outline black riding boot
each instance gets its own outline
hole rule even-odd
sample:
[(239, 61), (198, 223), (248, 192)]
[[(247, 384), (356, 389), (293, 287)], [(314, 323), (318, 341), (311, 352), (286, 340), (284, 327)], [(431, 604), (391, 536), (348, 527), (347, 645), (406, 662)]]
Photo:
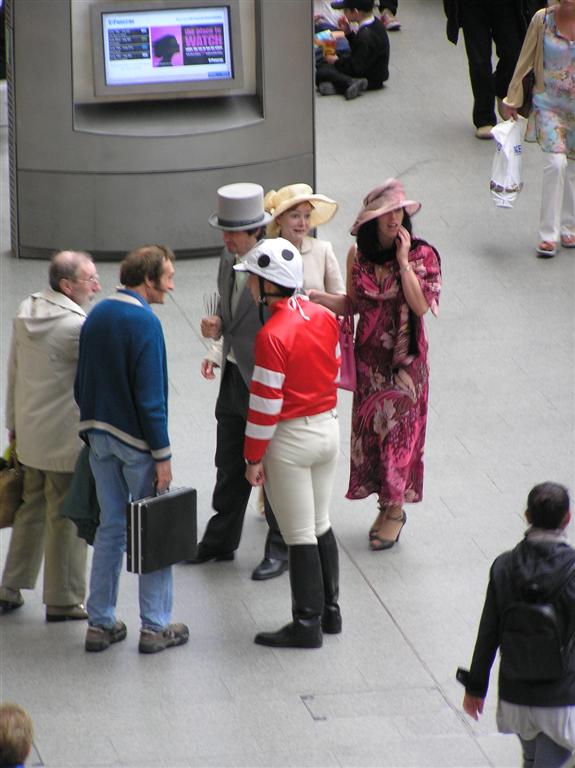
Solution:
[(340, 609), (338, 604), (339, 590), (339, 560), (337, 542), (331, 527), (322, 536), (318, 537), (318, 548), (321, 565), (324, 589), (324, 607), (322, 619), (322, 630), (328, 634), (339, 634), (342, 629), (342, 621)]
[(274, 647), (318, 648), (322, 646), (322, 631), (321, 624), (324, 600), (321, 568), (318, 545), (305, 545), (288, 546), (289, 572), (292, 600), (292, 622), (276, 632), (258, 633), (254, 640), (258, 644)]

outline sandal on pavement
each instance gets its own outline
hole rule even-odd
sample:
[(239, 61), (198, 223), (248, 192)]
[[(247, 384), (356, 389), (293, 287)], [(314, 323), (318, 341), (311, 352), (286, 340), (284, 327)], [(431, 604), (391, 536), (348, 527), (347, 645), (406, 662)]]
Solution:
[(399, 541), (400, 535), (403, 528), (407, 520), (407, 516), (403, 509), (400, 517), (394, 517), (388, 516), (384, 522), (383, 527), (385, 527), (385, 523), (393, 522), (394, 523), (400, 523), (399, 528), (394, 538), (385, 537), (381, 535), (382, 527), (371, 537), (369, 546), (372, 551), (381, 551), (389, 549), (393, 547), (395, 543)]
[(387, 515), (387, 511), (385, 507), (379, 506), (378, 514), (376, 518), (369, 531), (368, 535), (370, 540), (374, 538), (378, 532), (384, 521)]
[(541, 241), (537, 247), (536, 251), (539, 256), (543, 258), (550, 258), (556, 256), (556, 244), (550, 241)]
[(561, 240), (561, 246), (568, 249), (571, 248), (575, 248), (575, 234), (567, 234), (561, 235), (560, 242)]

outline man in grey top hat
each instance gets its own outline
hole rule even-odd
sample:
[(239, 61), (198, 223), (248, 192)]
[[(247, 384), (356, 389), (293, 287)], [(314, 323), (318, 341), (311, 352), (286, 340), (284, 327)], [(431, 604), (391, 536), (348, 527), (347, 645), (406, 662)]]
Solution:
[[(250, 183), (237, 183), (218, 188), (218, 211), (209, 218), (210, 225), (221, 230), (225, 248), (221, 257), (218, 275), (219, 304), (217, 314), (202, 318), (201, 331), (204, 338), (221, 339), (221, 357), (217, 363), (207, 357), (202, 363), (202, 374), (209, 379), (214, 379), (214, 368), (221, 364), (221, 383), (215, 410), (217, 425), (216, 465), (217, 475), (212, 502), (215, 512), (207, 526), (193, 563), (202, 563), (212, 560), (232, 560), (240, 541), (244, 516), (252, 486), (246, 481), (243, 448), (249, 398), (249, 388), (254, 365), (255, 336), (261, 327), (257, 308), (247, 287), (246, 274), (233, 271), (233, 265), (242, 259), (264, 234), (264, 227), (272, 217), (264, 211), (262, 186)], [(265, 513), (269, 528), (263, 560), (252, 573), (253, 580), (264, 580), (281, 575), (287, 568), (287, 549), (269, 503), (266, 498)]]

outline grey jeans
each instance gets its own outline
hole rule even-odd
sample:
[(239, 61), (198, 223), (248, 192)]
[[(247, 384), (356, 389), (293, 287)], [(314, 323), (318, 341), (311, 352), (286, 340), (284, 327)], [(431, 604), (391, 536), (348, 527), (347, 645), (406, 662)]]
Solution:
[(572, 755), (572, 751), (559, 745), (546, 735), (540, 732), (534, 739), (528, 740), (519, 737), (523, 752), (523, 764), (524, 768), (561, 768), (566, 765), (567, 761)]

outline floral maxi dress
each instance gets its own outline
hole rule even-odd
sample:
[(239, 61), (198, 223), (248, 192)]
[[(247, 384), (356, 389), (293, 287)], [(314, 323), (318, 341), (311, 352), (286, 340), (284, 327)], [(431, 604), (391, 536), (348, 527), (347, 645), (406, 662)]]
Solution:
[[(421, 501), (423, 489), (423, 459), (428, 403), (428, 384), (427, 341), (423, 319), (410, 312), (401, 287), (401, 280), (395, 260), (381, 284), (377, 282), (374, 265), (358, 251), (352, 270), (352, 282), (356, 297), (355, 311), (359, 316), (355, 345), (357, 387), (353, 399), (350, 478), (347, 499), (362, 499), (376, 492), (382, 505)], [(409, 256), (409, 261), (433, 314), (437, 315), (441, 283), (440, 260), (436, 250), (422, 240), (413, 240)], [(410, 325), (417, 343), (417, 354), (410, 346)]]
[(545, 92), (533, 95), (533, 108), (530, 114), (526, 135), (526, 141), (537, 141), (544, 152), (566, 154), (570, 160), (575, 160), (575, 43), (562, 36), (557, 29), (555, 13), (549, 9), (544, 29), (544, 68)]

